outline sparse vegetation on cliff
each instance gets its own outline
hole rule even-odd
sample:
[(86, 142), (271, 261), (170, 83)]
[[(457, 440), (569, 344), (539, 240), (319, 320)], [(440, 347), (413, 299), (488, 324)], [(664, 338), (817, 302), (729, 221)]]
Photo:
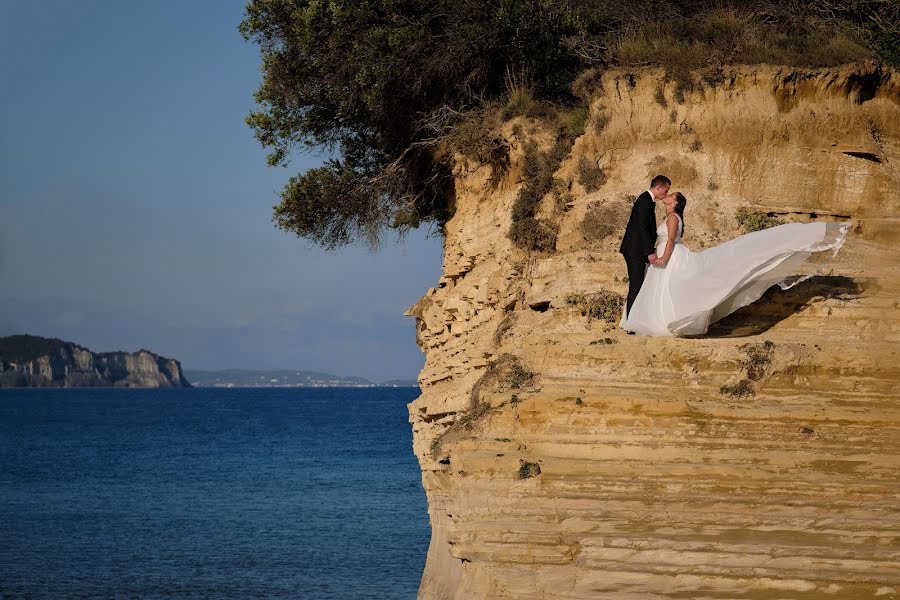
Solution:
[(554, 174), (574, 143), (574, 138), (569, 126), (564, 123), (559, 123), (555, 142), (549, 151), (542, 152), (535, 141), (529, 140), (524, 147), (522, 163), (522, 172), (523, 184), (513, 204), (512, 211), (512, 223), (508, 232), (508, 236), (516, 246), (525, 250), (549, 252), (555, 250), (558, 225), (552, 221), (536, 217), (542, 198), (553, 189)]
[(624, 299), (620, 294), (602, 288), (599, 292), (593, 294), (575, 293), (570, 294), (565, 298), (568, 305), (577, 307), (581, 315), (588, 317), (588, 322), (596, 318), (611, 324), (616, 323), (621, 316)]
[[(482, 391), (490, 389), (497, 391), (520, 389), (532, 384), (536, 378), (536, 374), (526, 368), (519, 357), (510, 353), (505, 353), (490, 362), (472, 388), (470, 394), (470, 404), (465, 413), (439, 434), (432, 439), (430, 446), (430, 453), (435, 459), (440, 454), (443, 442), (464, 432), (474, 430), (478, 423), (501, 406), (505, 405), (507, 401), (502, 402), (499, 406), (493, 407), (490, 403), (483, 400), (481, 396)], [(508, 402), (513, 405), (517, 404), (519, 400), (517, 395), (513, 394)]]
[(447, 149), (459, 150), (479, 163), (487, 165), (491, 168), (491, 177), (488, 184), (491, 189), (496, 188), (504, 176), (508, 173), (510, 166), (510, 147), (508, 141), (498, 132), (502, 122), (500, 110), (495, 102), (489, 102), (480, 108), (470, 110), (463, 116), (459, 116), (457, 125), (445, 133), (443, 138)]
[[(889, 1), (824, 2), (812, 0), (807, 2), (761, 2), (727, 5), (698, 3), (686, 9), (687, 3), (663, 3), (657, 14), (661, 15), (642, 24), (625, 27), (623, 33), (608, 51), (612, 63), (632, 65), (659, 65), (665, 67), (668, 79), (674, 82), (673, 97), (678, 104), (684, 103), (684, 93), (699, 85), (715, 85), (721, 81), (723, 66), (727, 64), (781, 64), (802, 67), (823, 67), (849, 63), (876, 55), (897, 65), (896, 36), (900, 35), (900, 11), (897, 4)], [(656, 101), (665, 108), (668, 104), (661, 87), (656, 93)], [(886, 34), (893, 34), (895, 42), (889, 42)], [(697, 81), (691, 73), (701, 73)]]
[(540, 465), (536, 462), (532, 462), (520, 459), (520, 466), (517, 475), (518, 479), (523, 479), (535, 477), (541, 473)]
[(767, 340), (761, 343), (743, 344), (739, 349), (747, 356), (740, 365), (746, 376), (733, 384), (720, 386), (720, 393), (737, 398), (756, 395), (756, 384), (763, 379), (769, 368), (774, 350), (774, 343)]
[(590, 204), (581, 223), (581, 233), (585, 240), (591, 242), (601, 241), (620, 230), (622, 223), (627, 221), (630, 207), (624, 203), (619, 204), (615, 203), (595, 201)]
[[(676, 84), (671, 93), (676, 102), (683, 101), (686, 88), (718, 84), (725, 64), (771, 63), (802, 67), (825, 67), (873, 57), (900, 67), (900, 6), (894, 0), (771, 0), (723, 8), (720, 2), (590, 0), (573, 4), (563, 0), (397, 2), (280, 0), (250, 0), (239, 33), (260, 46), (263, 78), (246, 122), (266, 150), (269, 165), (286, 165), (292, 151), (325, 151), (326, 163), (289, 178), (272, 215), (277, 226), (330, 249), (361, 240), (377, 246), (386, 227), (401, 233), (429, 222), (442, 228), (454, 208), (453, 150), (460, 150), (494, 167), (492, 182), (496, 185), (507, 167), (508, 143), (496, 135), (496, 122), (518, 115), (565, 121), (569, 136), (577, 136), (589, 125), (600, 132), (609, 118), (601, 112), (590, 122), (586, 104), (605, 69), (662, 66)], [(550, 227), (527, 218), (513, 235), (526, 247), (551, 248), (554, 237)], [(516, 73), (514, 86), (504, 85), (508, 73)], [(665, 89), (658, 100), (667, 102)]]
[(748, 233), (780, 225), (786, 222), (760, 211), (753, 211), (745, 207), (739, 207), (735, 212), (735, 218), (739, 225)]
[(535, 374), (523, 366), (519, 357), (510, 353), (504, 353), (489, 363), (483, 374), (474, 385), (471, 392), (471, 403), (474, 407), (480, 400), (480, 391), (493, 387), (506, 390), (519, 389), (529, 384), (534, 380)]
[(593, 162), (583, 156), (579, 158), (578, 167), (578, 172), (579, 182), (585, 189), (586, 193), (592, 193), (601, 187), (606, 181), (606, 176), (604, 172), (597, 163)]

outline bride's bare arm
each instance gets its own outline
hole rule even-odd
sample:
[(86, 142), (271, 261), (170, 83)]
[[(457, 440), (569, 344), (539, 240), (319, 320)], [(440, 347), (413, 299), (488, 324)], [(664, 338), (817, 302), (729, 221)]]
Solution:
[(668, 216), (666, 221), (668, 233), (667, 240), (663, 255), (660, 257), (656, 263), (657, 266), (664, 267), (667, 263), (673, 250), (678, 228), (678, 217), (673, 213)]

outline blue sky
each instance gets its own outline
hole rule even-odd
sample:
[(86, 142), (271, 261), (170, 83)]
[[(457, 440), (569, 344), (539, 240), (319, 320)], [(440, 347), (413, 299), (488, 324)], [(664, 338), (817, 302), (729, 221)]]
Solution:
[(439, 279), (442, 240), (426, 228), (400, 240), (390, 231), (381, 250), (373, 254), (360, 245), (329, 253), (274, 226), (271, 219), (278, 192), (291, 175), (321, 163), (321, 157), (297, 154), (287, 167), (266, 167), (265, 152), (243, 120), (254, 105), (252, 95), (260, 81), (258, 48), (237, 32), (244, 1), (134, 2), (0, 0), (0, 335), (27, 333), (76, 341), (96, 351), (148, 349), (181, 360), (184, 369), (255, 368), (299, 368), (379, 379), (415, 377), (425, 360), (415, 343), (414, 321), (401, 313)]

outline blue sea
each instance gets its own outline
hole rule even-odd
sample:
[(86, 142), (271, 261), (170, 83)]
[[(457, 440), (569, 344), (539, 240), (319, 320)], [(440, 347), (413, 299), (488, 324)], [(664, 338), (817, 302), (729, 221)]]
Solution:
[(418, 388), (193, 388), (189, 389), (38, 389), (0, 390), (0, 598), (204, 598), (227, 599), (269, 598), (322, 599), (415, 599), (430, 539), (426, 500), (412, 443), (406, 405), (419, 394)]

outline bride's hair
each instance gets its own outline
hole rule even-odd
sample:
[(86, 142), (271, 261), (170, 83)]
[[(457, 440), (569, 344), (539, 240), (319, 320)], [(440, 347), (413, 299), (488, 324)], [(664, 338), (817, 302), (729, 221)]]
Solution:
[(684, 221), (683, 214), (687, 201), (685, 196), (680, 192), (675, 192), (676, 202), (674, 210), (680, 216), (682, 220), (682, 233), (683, 235)]

